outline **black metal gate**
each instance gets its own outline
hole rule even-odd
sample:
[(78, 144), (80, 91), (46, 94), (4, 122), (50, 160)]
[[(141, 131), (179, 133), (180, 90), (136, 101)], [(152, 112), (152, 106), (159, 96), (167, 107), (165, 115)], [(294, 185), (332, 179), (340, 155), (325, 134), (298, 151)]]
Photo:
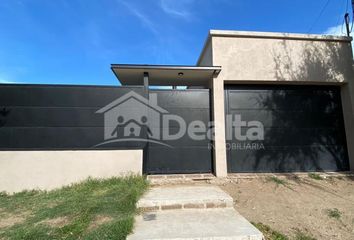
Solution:
[[(167, 132), (173, 135), (179, 132), (181, 127), (179, 123), (175, 121), (170, 121), (169, 125), (164, 124), (163, 120), (158, 124), (151, 122), (148, 124), (152, 132), (158, 128), (162, 136), (158, 143), (148, 142), (146, 159), (144, 161), (144, 167), (145, 173), (152, 174), (192, 173), (208, 173), (212, 172), (212, 150), (210, 147), (210, 141), (202, 130), (198, 135), (198, 139), (193, 139), (188, 133), (188, 127), (192, 122), (197, 121), (207, 128), (210, 121), (210, 90), (204, 89), (187, 89), (185, 90), (150, 90), (150, 98), (154, 98), (154, 93), (157, 101), (157, 105), (165, 110), (167, 113), (161, 114), (161, 118), (172, 115), (177, 116), (185, 122), (187, 128), (184, 135), (176, 139), (167, 139), (162, 135)], [(149, 114), (154, 110), (149, 109)], [(206, 137), (203, 139), (203, 134)]]
[[(246, 86), (233, 85), (225, 87), (226, 109), (227, 119), (238, 117), (238, 123), (227, 123), (226, 132), (232, 133), (227, 142), (228, 156), (228, 172), (282, 172), (305, 171), (344, 171), (349, 170), (349, 166), (340, 93), (340, 88), (335, 86), (262, 86), (258, 85)], [(263, 139), (248, 139), (247, 131), (258, 124), (253, 121), (259, 121), (264, 129)], [(237, 129), (239, 139), (234, 136)]]

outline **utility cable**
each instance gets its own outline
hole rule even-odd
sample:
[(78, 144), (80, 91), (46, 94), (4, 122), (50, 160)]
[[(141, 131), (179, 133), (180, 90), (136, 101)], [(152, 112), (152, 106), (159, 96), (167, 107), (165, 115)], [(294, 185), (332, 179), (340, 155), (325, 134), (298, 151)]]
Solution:
[(309, 29), (307, 33), (310, 33), (315, 25), (318, 21), (326, 9), (330, 1), (331, 0), (327, 0), (325, 4), (321, 10), (319, 14)]

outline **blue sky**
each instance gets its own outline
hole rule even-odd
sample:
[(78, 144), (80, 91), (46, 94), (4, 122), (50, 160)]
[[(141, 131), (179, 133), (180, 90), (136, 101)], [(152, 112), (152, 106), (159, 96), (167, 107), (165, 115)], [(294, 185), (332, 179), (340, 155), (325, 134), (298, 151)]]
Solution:
[(0, 0), (0, 83), (92, 84), (103, 85), (117, 85), (117, 81), (110, 69), (110, 63), (178, 64), (185, 65), (194, 65), (202, 48), (209, 29), (311, 33), (341, 34), (341, 25), (346, 6), (347, 0), (330, 0), (324, 10), (327, 0), (269, 0), (265, 1), (247, 0)]

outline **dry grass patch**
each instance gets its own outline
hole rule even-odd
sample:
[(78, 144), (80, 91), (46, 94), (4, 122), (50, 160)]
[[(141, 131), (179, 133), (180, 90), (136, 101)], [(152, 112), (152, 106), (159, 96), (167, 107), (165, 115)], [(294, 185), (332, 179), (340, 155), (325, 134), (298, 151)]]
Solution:
[(94, 191), (92, 195), (95, 196), (102, 196), (106, 194), (108, 190), (109, 189), (101, 189)]
[(96, 216), (89, 226), (88, 229), (88, 231), (91, 231), (95, 229), (104, 224), (111, 222), (113, 219), (112, 217), (104, 215), (100, 215)]
[(0, 229), (11, 227), (17, 224), (21, 224), (21, 223), (25, 222), (28, 217), (31, 216), (31, 212), (29, 211), (24, 211), (20, 213), (16, 212), (6, 212), (6, 210), (0, 208)]
[(1, 218), (0, 223), (0, 229), (3, 228), (11, 227), (12, 226), (16, 224), (24, 222), (26, 218), (25, 218), (22, 216), (10, 216), (6, 218)]
[(63, 217), (59, 217), (51, 219), (47, 219), (40, 222), (39, 224), (44, 224), (53, 228), (61, 228), (67, 225), (71, 222), (69, 218), (65, 216)]

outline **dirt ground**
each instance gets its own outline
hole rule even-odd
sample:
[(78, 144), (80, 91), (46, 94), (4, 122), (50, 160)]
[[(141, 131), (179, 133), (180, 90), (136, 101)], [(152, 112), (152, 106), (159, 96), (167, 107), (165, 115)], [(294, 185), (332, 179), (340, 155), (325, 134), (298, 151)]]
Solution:
[[(296, 229), (309, 234), (319, 240), (325, 239), (354, 240), (354, 178), (328, 178), (321, 180), (317, 180), (307, 177), (293, 177), (284, 178), (285, 184), (280, 184), (268, 178), (244, 179), (240, 179), (227, 183), (217, 184), (233, 197), (235, 202), (235, 208), (246, 218), (250, 221), (257, 223), (262, 223), (268, 225), (273, 229), (289, 236), (294, 236)], [(340, 217), (329, 217), (329, 209), (338, 209), (340, 213)]]

